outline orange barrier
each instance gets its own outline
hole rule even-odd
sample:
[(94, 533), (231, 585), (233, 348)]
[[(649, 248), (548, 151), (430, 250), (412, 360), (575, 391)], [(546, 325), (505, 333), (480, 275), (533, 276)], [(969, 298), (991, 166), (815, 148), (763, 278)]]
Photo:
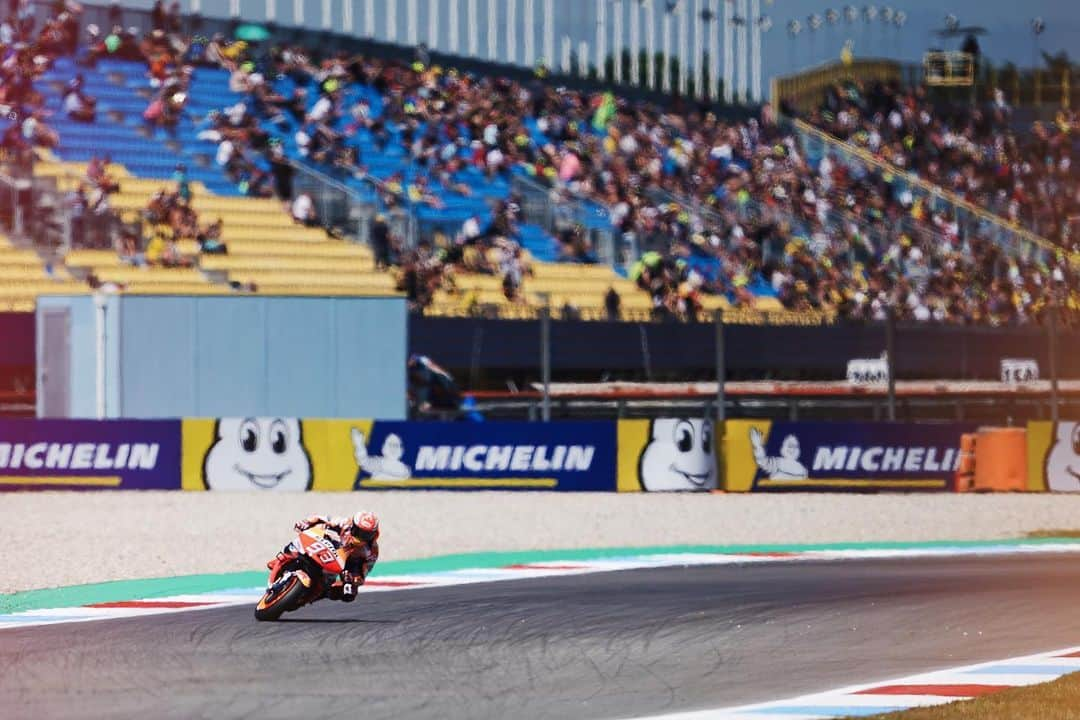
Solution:
[(973, 491), (1023, 491), (1027, 489), (1027, 447), (1026, 430), (1022, 428), (985, 428), (978, 431), (974, 444), (974, 476)]
[(975, 455), (976, 433), (964, 433), (961, 437), (959, 461), (954, 483), (954, 491), (959, 492), (969, 492), (974, 489), (975, 481)]

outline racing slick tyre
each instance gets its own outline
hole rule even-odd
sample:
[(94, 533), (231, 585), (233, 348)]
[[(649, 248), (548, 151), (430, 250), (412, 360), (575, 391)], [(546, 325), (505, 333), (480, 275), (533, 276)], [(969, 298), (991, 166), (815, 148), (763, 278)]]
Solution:
[(257, 606), (254, 613), (256, 619), (260, 621), (275, 621), (284, 613), (300, 606), (308, 589), (295, 575), (289, 579), (284, 587), (278, 592), (268, 590)]

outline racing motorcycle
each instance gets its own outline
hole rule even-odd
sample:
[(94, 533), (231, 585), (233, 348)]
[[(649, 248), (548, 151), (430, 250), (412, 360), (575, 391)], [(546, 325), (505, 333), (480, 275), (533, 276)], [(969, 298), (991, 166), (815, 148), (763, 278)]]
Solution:
[[(266, 592), (255, 608), (255, 619), (262, 621), (276, 621), (283, 613), (295, 610), (318, 599), (322, 596), (327, 584), (344, 572), (347, 556), (336, 533), (327, 530), (326, 525), (318, 524), (298, 533), (296, 538), (289, 544), (288, 550), (293, 556), (275, 574), (271, 574)], [(356, 591), (355, 585), (347, 582), (343, 588), (344, 595), (350, 595)]]

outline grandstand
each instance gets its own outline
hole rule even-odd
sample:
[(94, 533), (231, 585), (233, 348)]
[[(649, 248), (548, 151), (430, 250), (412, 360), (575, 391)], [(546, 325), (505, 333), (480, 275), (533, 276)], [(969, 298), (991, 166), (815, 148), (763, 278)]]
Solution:
[[(73, 270), (94, 273), (99, 280), (124, 286), (128, 293), (229, 293), (229, 283), (255, 283), (261, 293), (276, 294), (383, 294), (394, 291), (386, 273), (373, 273), (370, 250), (365, 246), (328, 239), (321, 230), (296, 227), (276, 201), (230, 195), (212, 195), (199, 183), (194, 184), (193, 207), (202, 214), (223, 219), (223, 239), (229, 249), (229, 255), (203, 256), (195, 268), (133, 267), (123, 262), (115, 250), (72, 250), (64, 257), (66, 265)], [(123, 166), (112, 165), (109, 173), (119, 181), (122, 189), (109, 200), (116, 209), (136, 215), (146, 204), (147, 198), (164, 184), (161, 180), (132, 177)], [(38, 162), (35, 170), (40, 176), (55, 177), (59, 188), (64, 191), (75, 189), (85, 172), (84, 163)], [(199, 249), (194, 241), (181, 242), (180, 250), (184, 255), (197, 256)]]
[(86, 285), (70, 277), (65, 267), (46, 265), (34, 250), (14, 246), (6, 236), (0, 235), (0, 312), (32, 312), (36, 296), (47, 294), (77, 293), (86, 291)]
[[(102, 61), (96, 70), (78, 67), (68, 58), (59, 58), (51, 71), (42, 77), (48, 106), (59, 109), (59, 91), (78, 73), (83, 75), (88, 93), (99, 97), (99, 111), (121, 122), (88, 125), (67, 121), (57, 122), (62, 141), (56, 152), (64, 162), (37, 162), (36, 175), (56, 178), (60, 191), (71, 191), (85, 178), (85, 163), (93, 156), (107, 155), (114, 161), (108, 172), (120, 183), (120, 191), (110, 198), (112, 208), (135, 218), (153, 193), (169, 183), (178, 162), (188, 163), (193, 187), (192, 207), (201, 215), (223, 220), (222, 240), (229, 249), (229, 255), (202, 257), (195, 268), (132, 267), (122, 263), (117, 253), (109, 250), (72, 250), (65, 258), (66, 265), (76, 271), (91, 272), (100, 280), (123, 286), (128, 293), (229, 293), (229, 283), (254, 284), (260, 292), (290, 294), (392, 294), (393, 286), (386, 274), (371, 272), (371, 252), (364, 246), (328, 239), (320, 229), (297, 227), (275, 200), (244, 197), (217, 168), (207, 166), (200, 154), (208, 148), (197, 140), (191, 121), (180, 123), (175, 138), (146, 137), (141, 118), (148, 101), (139, 94), (146, 86), (145, 65), (128, 61)], [(228, 73), (204, 67), (191, 83), (189, 112), (203, 115), (237, 100), (228, 90)], [(184, 255), (197, 257), (199, 247), (190, 239), (179, 246)]]
[[(378, 295), (396, 292), (393, 276), (374, 269), (371, 250), (364, 245), (329, 238), (319, 229), (296, 226), (275, 200), (242, 196), (235, 186), (205, 160), (214, 154), (214, 143), (198, 139), (194, 122), (181, 121), (174, 138), (160, 134), (148, 136), (140, 117), (146, 106), (144, 63), (104, 59), (95, 70), (77, 66), (70, 58), (59, 57), (50, 71), (37, 79), (49, 108), (58, 114), (53, 124), (62, 139), (54, 157), (35, 162), (35, 176), (54, 179), (61, 194), (85, 182), (86, 164), (92, 157), (108, 156), (112, 161), (107, 171), (120, 184), (120, 191), (110, 197), (110, 205), (127, 219), (136, 221), (152, 193), (170, 184), (177, 162), (186, 162), (193, 189), (192, 207), (202, 216), (221, 218), (228, 255), (198, 257), (198, 246), (191, 240), (179, 242), (181, 254), (199, 259), (193, 268), (131, 267), (109, 249), (74, 249), (64, 256), (57, 272), (82, 277), (91, 273), (103, 283), (113, 283), (132, 293), (226, 293), (237, 283), (267, 294)], [(543, 292), (558, 306), (568, 301), (598, 312), (609, 286), (633, 298), (624, 303), (627, 309), (648, 311), (648, 305), (634, 295), (632, 283), (615, 275), (608, 267), (571, 268), (540, 262), (525, 298), (535, 309)], [(228, 90), (228, 72), (201, 67), (192, 83), (189, 110), (193, 117), (205, 116), (237, 102), (242, 97)], [(508, 305), (496, 276), (475, 275), (459, 281), (459, 293), (438, 293), (435, 311), (447, 314), (465, 313), (462, 290), (470, 294), (470, 301), (493, 306)], [(85, 91), (99, 99), (98, 110), (112, 121), (88, 125), (61, 118), (61, 93), (77, 74), (83, 76)], [(48, 281), (22, 286), (27, 292), (16, 297), (12, 307), (31, 307), (33, 292), (70, 292), (89, 291), (82, 283)], [(439, 211), (441, 222), (460, 220), (487, 209), (483, 196)], [(522, 234), (524, 244), (533, 246), (535, 256), (551, 258), (550, 237), (534, 226), (525, 225)], [(391, 149), (371, 164), (371, 170), (387, 178), (408, 165)], [(474, 186), (483, 186), (487, 197), (509, 192), (506, 181), (491, 182), (474, 176)], [(372, 149), (370, 137), (357, 142), (366, 153)], [(285, 133), (286, 146), (296, 151), (292, 134)], [(26, 249), (19, 257), (38, 256)]]
[[(555, 368), (573, 378), (669, 379), (711, 373), (715, 337), (755, 326), (795, 340), (788, 350), (757, 334), (730, 341), (743, 357), (729, 367), (738, 376), (834, 380), (843, 361), (880, 355), (885, 336), (865, 340), (887, 324), (1024, 327), (1009, 343), (1018, 357), (1053, 316), (1067, 328), (1080, 318), (1074, 166), (1077, 115), (1063, 109), (1053, 125), (1032, 125), (1009, 113), (1008, 98), (982, 87), (977, 111), (991, 113), (987, 122), (921, 92), (895, 62), (872, 60), (821, 67), (788, 79), (794, 101), (754, 107), (722, 105), (703, 88), (639, 93), (610, 76), (572, 78), (435, 53), (335, 33), (313, 34), (272, 26), (270, 43), (234, 41), (236, 28), (212, 19), (200, 30), (192, 17), (164, 32), (86, 34), (89, 19), (104, 8), (88, 7), (72, 47), (40, 49), (41, 19), (2, 76), (0, 176), (31, 153), (36, 211), (19, 223), (9, 204), (16, 184), (0, 177), (0, 307), (27, 313), (43, 294), (95, 292), (182, 295), (404, 296), (411, 310), (410, 349), (437, 358), (476, 387), (527, 384), (539, 323), (497, 321), (556, 318), (560, 343), (606, 351), (556, 358)], [(929, 377), (931, 365), (958, 377), (993, 377), (997, 369), (916, 362), (913, 379)], [(569, 329), (577, 320), (686, 321), (685, 327), (601, 323)], [(92, 99), (94, 121), (70, 117), (71, 93)], [(995, 134), (1007, 139), (1008, 174), (989, 162)], [(807, 357), (820, 336), (847, 337), (816, 363)], [(720, 329), (688, 325), (719, 317)], [(520, 357), (491, 351), (499, 345), (514, 347)], [(834, 324), (816, 336), (795, 331)], [(24, 98), (9, 93), (33, 80)], [(961, 358), (986, 353), (974, 344)]]
[[(763, 115), (761, 123), (720, 121), (691, 109), (680, 114), (606, 95), (578, 93), (369, 58), (315, 67), (298, 47), (272, 58), (238, 44), (223, 48), (228, 58), (186, 66), (177, 61), (156, 78), (148, 60), (119, 59), (95, 46), (57, 57), (33, 78), (58, 143), (39, 150), (33, 173), (63, 197), (87, 182), (87, 162), (107, 156), (118, 191), (107, 196), (109, 209), (143, 234), (143, 242), (162, 230), (145, 221), (147, 204), (158, 191), (174, 188), (179, 163), (191, 190), (191, 206), (202, 223), (221, 218), (224, 253), (204, 253), (193, 232), (178, 240), (172, 262), (141, 261), (106, 247), (72, 247), (43, 261), (25, 245), (5, 250), (6, 304), (26, 309), (38, 293), (90, 291), (89, 282), (132, 293), (378, 295), (406, 292), (415, 306), (433, 314), (532, 317), (542, 305), (573, 309), (566, 317), (608, 317), (608, 291), (617, 293), (622, 317), (688, 317), (715, 310), (784, 310), (880, 321), (887, 306), (896, 306), (907, 320), (1033, 322), (1048, 305), (1049, 276), (1068, 282), (1073, 270), (1056, 249), (1068, 240), (1026, 202), (1021, 216), (996, 219), (945, 190), (905, 201), (905, 191), (927, 183), (897, 184), (902, 168), (886, 166), (857, 146), (866, 139), (808, 116), (832, 135)], [(318, 181), (342, 187), (367, 220), (353, 237), (338, 227), (299, 224), (289, 215), (287, 198), (269, 198), (274, 170), (268, 147), (280, 147), (285, 161)], [(374, 214), (387, 212), (398, 218), (395, 268), (386, 270), (368, 241)], [(63, 103), (72, 86), (96, 100), (97, 122), (69, 120)], [(472, 217), (487, 225), (471, 264), (457, 259), (463, 225)], [(145, 113), (170, 91), (181, 107), (172, 122), (157, 122)], [(142, 52), (148, 57), (171, 52), (149, 38)], [(1020, 221), (1037, 224), (1051, 240), (1015, 227)], [(540, 209), (519, 207), (523, 187)], [(1011, 301), (994, 304), (993, 294), (1011, 295)]]

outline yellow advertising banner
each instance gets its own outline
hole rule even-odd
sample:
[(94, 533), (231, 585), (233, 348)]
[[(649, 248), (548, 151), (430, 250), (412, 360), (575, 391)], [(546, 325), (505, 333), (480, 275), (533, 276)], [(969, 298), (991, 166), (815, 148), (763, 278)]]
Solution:
[(616, 429), (612, 422), (512, 423), (401, 422), (354, 419), (306, 419), (275, 417), (184, 419), (183, 423), (182, 460), (182, 488), (192, 490), (336, 491), (398, 489), (613, 491), (615, 483)]
[(1027, 428), (1028, 489), (1036, 491), (1069, 492), (1080, 492), (1080, 422), (1062, 421), (1055, 424), (1049, 421), (1030, 421)]
[(718, 489), (719, 450), (714, 422), (700, 418), (663, 418), (651, 420), (619, 420), (618, 427), (617, 489), (621, 492), (703, 491)]
[(639, 472), (639, 466), (642, 453), (648, 442), (650, 427), (650, 420), (619, 420), (617, 426), (617, 492), (639, 492), (643, 490)]
[(205, 490), (348, 491), (353, 489), (357, 473), (354, 437), (370, 435), (373, 420), (359, 419), (237, 418), (183, 419), (182, 464), (182, 488), (186, 490)]
[(772, 423), (768, 420), (730, 420), (725, 422), (724, 447), (724, 465), (725, 469), (723, 489), (728, 492), (749, 492), (753, 490), (758, 467), (754, 455), (752, 439), (756, 432), (758, 437), (769, 438)]

